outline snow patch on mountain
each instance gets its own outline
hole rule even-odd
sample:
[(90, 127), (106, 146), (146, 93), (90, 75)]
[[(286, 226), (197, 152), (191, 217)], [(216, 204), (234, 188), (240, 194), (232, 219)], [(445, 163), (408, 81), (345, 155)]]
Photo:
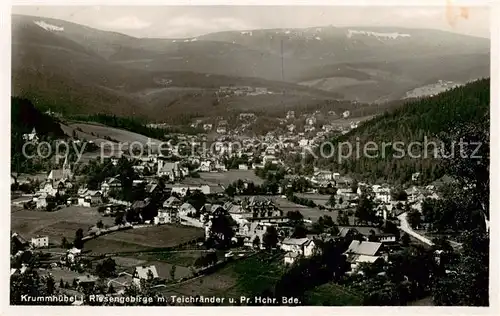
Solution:
[(379, 38), (390, 39), (394, 39), (407, 37), (411, 37), (411, 35), (409, 34), (400, 33), (396, 32), (392, 33), (382, 33), (369, 31), (355, 30), (351, 30), (349, 29), (347, 33), (347, 37), (350, 38), (354, 36), (352, 35), (358, 35), (373, 36)]
[(34, 21), (35, 24), (48, 31), (64, 31), (64, 27), (60, 27), (55, 25), (49, 24), (43, 21)]
[(252, 36), (253, 34), (253, 32), (251, 31), (243, 31), (239, 33), (242, 35), (247, 35)]
[(321, 38), (317, 36), (314, 38), (317, 40), (321, 40)]

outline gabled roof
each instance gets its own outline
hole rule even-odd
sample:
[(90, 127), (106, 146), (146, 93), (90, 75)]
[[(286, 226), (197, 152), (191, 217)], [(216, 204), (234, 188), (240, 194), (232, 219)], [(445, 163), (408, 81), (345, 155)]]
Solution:
[(195, 207), (193, 206), (189, 203), (186, 202), (182, 204), (179, 209), (181, 211), (196, 211)]
[(153, 265), (149, 266), (144, 266), (136, 267), (134, 277), (141, 279), (147, 279), (148, 277), (148, 273), (150, 270), (154, 278), (158, 278), (158, 274), (155, 266)]
[(171, 196), (163, 203), (163, 207), (169, 207), (175, 204), (176, 203), (180, 203), (181, 201), (177, 198), (175, 196)]
[(358, 232), (357, 229), (348, 227), (344, 227), (342, 228), (341, 228), (338, 234), (338, 236), (345, 238), (349, 233), (359, 234), (359, 230)]
[(353, 254), (370, 256), (374, 256), (379, 250), (383, 243), (377, 242), (363, 241), (353, 240), (349, 246), (348, 251), (347, 249), (346, 254)]
[(297, 245), (301, 246), (305, 244), (310, 241), (308, 238), (287, 238), (283, 240), (282, 244), (287, 245)]

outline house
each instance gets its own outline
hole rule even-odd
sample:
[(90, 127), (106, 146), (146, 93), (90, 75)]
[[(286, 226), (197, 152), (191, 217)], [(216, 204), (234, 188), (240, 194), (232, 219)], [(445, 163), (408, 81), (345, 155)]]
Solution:
[(210, 124), (203, 124), (203, 128), (205, 131), (209, 131), (212, 130), (212, 126), (214, 125)]
[(210, 172), (214, 170), (216, 170), (215, 169), (214, 165), (212, 161), (206, 160), (208, 161), (202, 161), (200, 164), (199, 171), (202, 172)]
[(170, 196), (167, 200), (165, 200), (162, 206), (165, 209), (176, 209), (183, 203), (178, 198), (174, 196)]
[(103, 196), (108, 196), (108, 195), (110, 191), (119, 189), (122, 187), (122, 183), (115, 177), (111, 178), (109, 178), (105, 179), (103, 183), (101, 185), (101, 192)]
[(380, 259), (385, 259), (382, 253), (383, 247), (382, 242), (377, 242), (363, 241), (353, 240), (349, 246), (347, 251), (343, 254), (347, 256), (347, 260), (351, 265), (351, 269), (355, 270), (360, 263), (364, 262), (373, 263)]
[(77, 279), (77, 284), (80, 290), (87, 291), (91, 291), (93, 290), (95, 286), (97, 281), (98, 281), (98, 277), (90, 275), (85, 275), (87, 276), (79, 276)]
[(181, 173), (179, 162), (164, 162), (162, 159), (158, 160), (158, 170), (157, 175), (160, 177), (165, 177), (170, 181), (174, 181), (177, 179), (181, 178), (182, 174)]
[(155, 266), (151, 265), (152, 266), (142, 266), (136, 267), (134, 272), (133, 275), (133, 281), (136, 286), (140, 288), (141, 286), (141, 280), (158, 279), (158, 273)]
[(375, 236), (378, 241), (382, 243), (395, 243), (396, 241), (396, 237), (394, 234), (386, 233), (378, 233), (380, 234), (376, 234)]
[(11, 236), (12, 244), (14, 248), (14, 252), (17, 253), (17, 251), (21, 250), (25, 250), (29, 245), (29, 242), (23, 237), (17, 233), (14, 232)]
[(49, 247), (49, 237), (47, 236), (39, 236), (31, 238), (31, 245), (35, 248)]
[(289, 252), (285, 254), (284, 259), (284, 264), (286, 265), (290, 265), (294, 263), (300, 256), (300, 254), (293, 252)]
[(390, 188), (386, 187), (383, 187), (379, 185), (374, 185), (373, 184), (372, 189), (375, 195), (375, 200), (384, 203), (390, 203), (391, 199), (391, 195)]
[(248, 170), (248, 165), (246, 164), (239, 164), (238, 169), (241, 170)]
[(84, 189), (85, 190), (79, 190), (78, 195), (79, 193), (78, 201), (79, 202), (77, 202), (79, 206), (87, 207), (91, 207), (102, 203), (102, 195), (101, 191)]
[(154, 217), (154, 224), (157, 225), (173, 223), (179, 223), (180, 221), (179, 215), (177, 209), (169, 209), (167, 210), (159, 210), (157, 216)]
[(306, 257), (308, 257), (312, 256), (315, 248), (315, 244), (314, 241), (307, 238), (286, 238), (281, 244), (281, 249), (287, 252), (293, 252), (297, 253)]
[(47, 207), (48, 203), (47, 199), (47, 195), (46, 193), (42, 193), (40, 196), (33, 198), (33, 202), (37, 203), (36, 204), (36, 208), (40, 209), (43, 208)]
[(342, 113), (342, 117), (345, 118), (349, 117), (350, 115), (350, 111), (345, 111)]

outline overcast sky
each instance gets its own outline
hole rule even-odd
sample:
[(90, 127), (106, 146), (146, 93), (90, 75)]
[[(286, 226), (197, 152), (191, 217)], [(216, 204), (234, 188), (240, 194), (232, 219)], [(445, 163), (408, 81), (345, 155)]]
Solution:
[(165, 6), (161, 7), (143, 6), (130, 7), (124, 6), (16, 6), (12, 8), (13, 13), (55, 18), (61, 19), (101, 29), (115, 31), (138, 37), (192, 37), (212, 32), (228, 30), (241, 30), (265, 28), (278, 28), (309, 27), (330, 25), (337, 26), (394, 26), (414, 28), (431, 28), (484, 37), (489, 37), (490, 18), (488, 9), (477, 7), (466, 9), (455, 7), (348, 7), (318, 6), (314, 7), (270, 6)]

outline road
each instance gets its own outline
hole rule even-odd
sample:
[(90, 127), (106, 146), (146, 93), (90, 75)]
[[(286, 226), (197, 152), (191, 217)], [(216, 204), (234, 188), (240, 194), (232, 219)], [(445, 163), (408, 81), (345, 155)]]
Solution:
[(400, 220), (400, 224), (399, 228), (406, 233), (411, 236), (430, 246), (435, 245), (432, 241), (425, 237), (419, 234), (413, 230), (408, 222), (407, 218), (407, 214), (406, 212), (399, 215), (398, 218)]
[[(398, 218), (400, 220), (400, 224), (399, 228), (403, 231), (407, 233), (411, 236), (430, 246), (434, 245), (434, 244), (431, 240), (424, 236), (419, 234), (412, 229), (407, 219), (407, 214), (406, 212), (399, 215)], [(448, 241), (453, 248), (457, 250), (461, 248), (462, 244), (452, 240), (448, 240)]]

